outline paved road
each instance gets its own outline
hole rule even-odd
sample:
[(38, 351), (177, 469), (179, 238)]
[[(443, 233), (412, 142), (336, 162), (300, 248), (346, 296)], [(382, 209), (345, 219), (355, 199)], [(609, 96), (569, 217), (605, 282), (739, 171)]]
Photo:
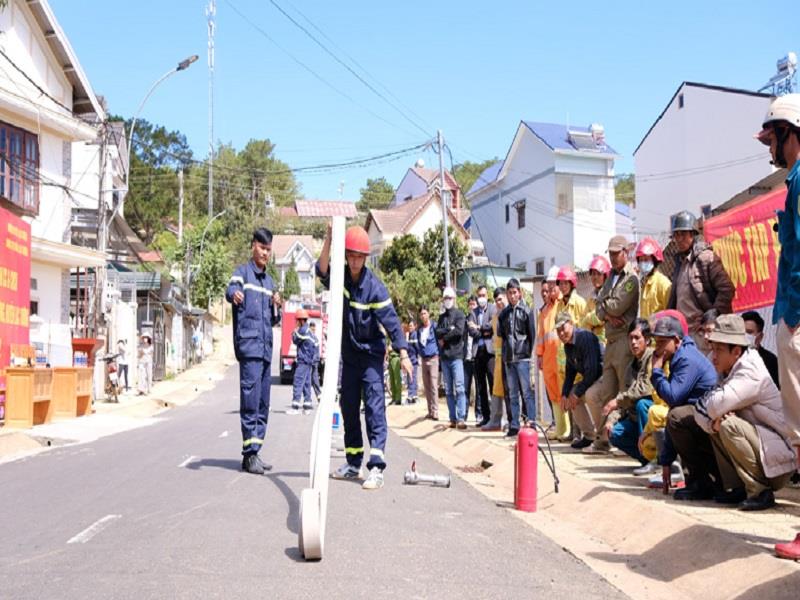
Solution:
[[(163, 413), (157, 423), (81, 445), (69, 446), (0, 466), (0, 598), (366, 598), (532, 598), (546, 592), (550, 598), (623, 598), (621, 594), (556, 545), (526, 527), (457, 478), (451, 489), (402, 486), (402, 472), (416, 458), (421, 470), (436, 472), (443, 469), (399, 438), (390, 436), (386, 488), (368, 493), (352, 482), (331, 482), (326, 557), (320, 563), (304, 563), (297, 549), (298, 495), (307, 482), (308, 446), (312, 417), (285, 415), (291, 390), (275, 385), (265, 456), (275, 467), (267, 477), (248, 475), (239, 471), (238, 374), (232, 368), (218, 386), (190, 405)], [(333, 465), (342, 460), (342, 453), (334, 451)]]

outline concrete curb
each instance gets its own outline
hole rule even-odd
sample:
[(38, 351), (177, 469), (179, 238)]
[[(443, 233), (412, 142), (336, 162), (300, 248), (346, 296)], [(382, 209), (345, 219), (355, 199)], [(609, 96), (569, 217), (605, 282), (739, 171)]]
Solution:
[[(780, 537), (770, 538), (770, 527), (765, 525), (762, 535), (741, 535), (709, 525), (680, 511), (673, 500), (666, 500), (656, 491), (642, 497), (603, 481), (588, 479), (559, 469), (560, 493), (554, 494), (552, 475), (543, 461), (539, 461), (538, 512), (524, 513), (513, 510), (514, 443), (502, 439), (502, 433), (484, 433), (472, 428), (466, 431), (450, 429), (444, 424), (424, 419), (425, 407), (417, 406), (389, 406), (387, 413), (390, 425), (397, 434), (451, 469), (461, 478), (529, 525), (555, 541), (623, 592), (634, 598), (670, 599), (679, 598), (734, 598), (755, 597), (766, 599), (796, 597), (800, 588), (800, 567), (792, 562), (775, 559), (771, 547)], [(729, 519), (746, 519), (739, 511), (725, 508)], [(493, 465), (481, 472), (468, 472), (482, 463)], [(563, 447), (553, 451), (558, 466)]]

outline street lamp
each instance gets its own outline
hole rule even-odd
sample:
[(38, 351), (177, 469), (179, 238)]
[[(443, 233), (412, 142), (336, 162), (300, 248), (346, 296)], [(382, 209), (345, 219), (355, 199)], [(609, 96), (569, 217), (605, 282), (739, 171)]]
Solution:
[(129, 190), (129, 178), (131, 167), (131, 154), (133, 138), (136, 122), (142, 110), (144, 105), (158, 85), (171, 76), (180, 71), (186, 70), (190, 65), (198, 60), (198, 55), (192, 55), (179, 62), (177, 66), (171, 69), (163, 75), (157, 80), (152, 85), (140, 103), (133, 117), (129, 134), (127, 151), (128, 157), (128, 167), (126, 171), (126, 194)]

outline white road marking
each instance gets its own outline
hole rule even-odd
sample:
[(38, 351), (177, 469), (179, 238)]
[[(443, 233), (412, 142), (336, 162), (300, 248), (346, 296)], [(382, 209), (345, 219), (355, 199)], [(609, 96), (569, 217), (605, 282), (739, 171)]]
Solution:
[(101, 531), (107, 527), (112, 521), (121, 518), (121, 515), (110, 514), (100, 519), (73, 537), (67, 541), (67, 544), (80, 543), (86, 543)]
[(228, 436), (229, 434), (228, 430), (224, 431), (217, 437), (221, 438), (224, 438)]
[(197, 457), (193, 455), (188, 457), (178, 465), (178, 468), (182, 468), (186, 466), (196, 458), (198, 458)]

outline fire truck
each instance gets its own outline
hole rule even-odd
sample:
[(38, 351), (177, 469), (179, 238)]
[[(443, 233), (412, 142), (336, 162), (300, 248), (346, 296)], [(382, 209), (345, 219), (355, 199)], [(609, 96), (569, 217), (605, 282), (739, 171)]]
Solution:
[(327, 317), (322, 305), (318, 303), (293, 300), (285, 300), (281, 320), (280, 380), (282, 384), (292, 384), (296, 363), (296, 347), (292, 340), (292, 334), (296, 327), (295, 312), (302, 307), (309, 313), (309, 324), (312, 322), (316, 323), (316, 335), (320, 342), (320, 364), (319, 369), (321, 378), (324, 369), (326, 349)]

